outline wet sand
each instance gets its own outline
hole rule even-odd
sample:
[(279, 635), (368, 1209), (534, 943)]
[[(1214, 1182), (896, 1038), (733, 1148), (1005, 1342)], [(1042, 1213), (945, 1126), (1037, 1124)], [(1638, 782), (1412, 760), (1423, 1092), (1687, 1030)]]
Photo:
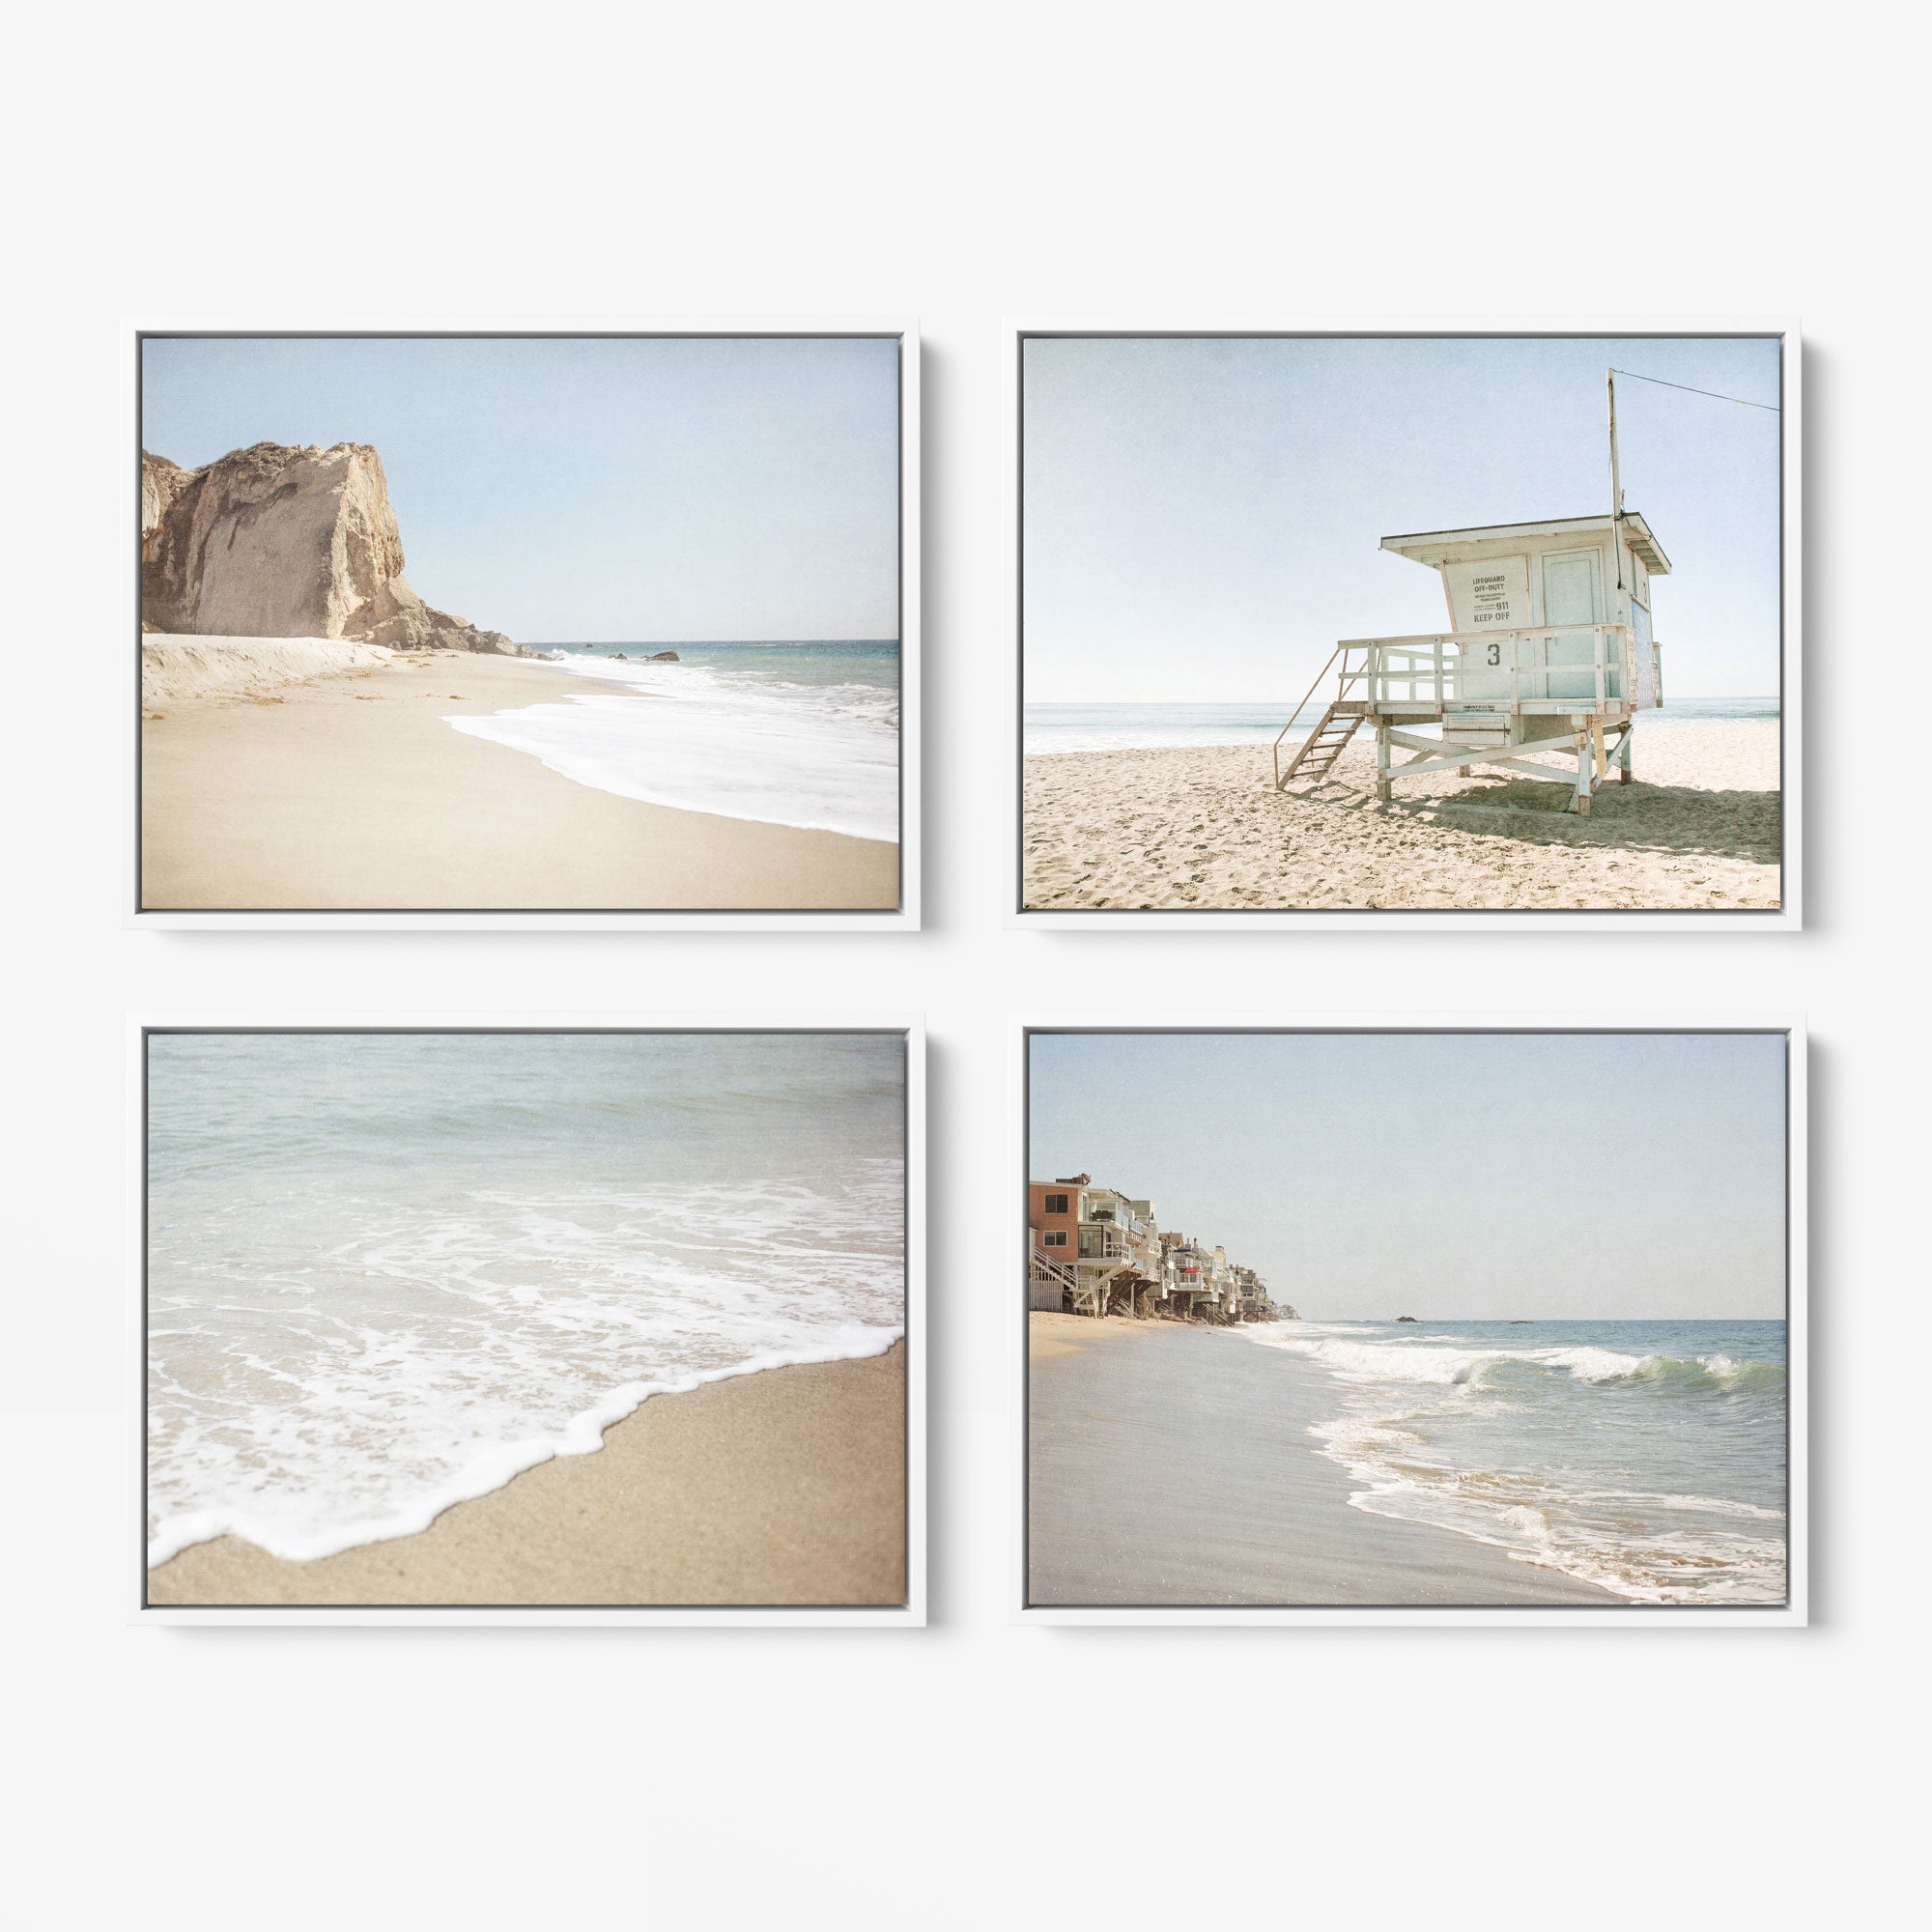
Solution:
[(900, 1605), (906, 1595), (905, 1347), (896, 1343), (887, 1354), (851, 1361), (771, 1369), (652, 1399), (605, 1433), (604, 1447), (588, 1455), (557, 1458), (519, 1474), (499, 1490), (448, 1509), (424, 1531), (301, 1563), (275, 1557), (233, 1536), (192, 1546), (147, 1574), (150, 1605), (177, 1606), (255, 1605)]
[(1755, 721), (1637, 728), (1632, 783), (1598, 790), (1587, 820), (1563, 811), (1567, 789), (1477, 766), (1468, 780), (1450, 774), (1398, 783), (1388, 805), (1374, 800), (1374, 745), (1358, 737), (1324, 782), (1275, 792), (1270, 749), (1253, 746), (1036, 754), (1025, 758), (1025, 903), (1029, 909), (1752, 909), (1778, 905), (1780, 835), (1779, 724)]
[(267, 663), (224, 692), (187, 664), (174, 667), (174, 684), (152, 683), (142, 724), (142, 902), (144, 910), (883, 910), (899, 903), (897, 844), (658, 807), (573, 781), (526, 753), (464, 734), (443, 721), (627, 687), (572, 675), (526, 661), (440, 651), (355, 665), (330, 674), (290, 678)]
[(1307, 1425), (1338, 1412), (1334, 1384), (1314, 1365), (1222, 1330), (1180, 1324), (1033, 1313), (1029, 1318), (1029, 1603), (1034, 1606), (1582, 1605), (1620, 1606), (1622, 1598), (1448, 1531), (1367, 1514), (1348, 1502), (1358, 1483), (1319, 1454)]

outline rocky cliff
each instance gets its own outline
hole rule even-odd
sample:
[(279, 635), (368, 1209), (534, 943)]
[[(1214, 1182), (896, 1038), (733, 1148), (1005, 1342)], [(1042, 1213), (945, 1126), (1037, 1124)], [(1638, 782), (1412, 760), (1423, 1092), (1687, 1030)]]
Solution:
[(142, 454), (141, 531), (143, 563), (146, 564), (167, 510), (190, 477), (190, 473), (164, 458), (151, 456), (145, 450)]
[(520, 655), (510, 639), (427, 606), (406, 582), (400, 535), (378, 453), (369, 445), (341, 443), (326, 449), (261, 443), (235, 451), (194, 471), (142, 452), (142, 620), (146, 630), (191, 635), (354, 639), (406, 650), (436, 646)]

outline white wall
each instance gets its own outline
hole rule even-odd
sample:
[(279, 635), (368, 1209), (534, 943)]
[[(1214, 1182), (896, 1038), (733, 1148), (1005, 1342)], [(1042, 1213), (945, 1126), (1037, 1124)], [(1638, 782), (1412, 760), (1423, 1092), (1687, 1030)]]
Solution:
[[(1923, 1818), (1904, 1806), (1924, 1712), (1905, 1674), (1921, 1654), (1923, 1260), (1903, 1207), (1922, 1200), (1921, 793), (1877, 766), (1861, 656), (1917, 648), (1875, 549), (1922, 493), (1923, 365), (1917, 217), (1899, 192), (1919, 139), (1915, 63), (1831, 13), (1794, 32), (1717, 7), (1606, 16), (1508, 9), (1532, 34), (1488, 36), (1442, 9), (1286, 10), (1185, 7), (771, 10), (39, 9), (13, 30), (5, 516), (14, 612), (5, 759), (14, 1009), (6, 1096), (5, 1533), (7, 1880), (25, 1925), (993, 1926), (1872, 1924)], [(1645, 1009), (1806, 1008), (1813, 1029), (1818, 1628), (1807, 1634), (1065, 1633), (1006, 1628), (1007, 1358), (1019, 1284), (956, 1244), (983, 1238), (1006, 1178), (1006, 1012), (1086, 1009), (1104, 955), (1108, 1015), (1201, 983), (1203, 1011), (1393, 1007), (1415, 985), (1494, 988), (1484, 1015), (1529, 1017), (1612, 980)], [(923, 1634), (152, 1631), (124, 1622), (123, 1017), (128, 1009), (380, 1008), (456, 1017), (508, 1001), (607, 1010), (631, 984), (639, 1005), (923, 1008), (933, 1035), (933, 1629)], [(920, 939), (186, 935), (119, 930), (121, 579), (116, 318), (123, 313), (350, 319), (365, 311), (624, 318), (693, 312), (919, 313), (925, 330), (928, 931)], [(1808, 346), (1811, 931), (1803, 936), (1046, 935), (1004, 933), (1007, 693), (998, 562), (998, 317), (1109, 310), (1149, 317), (1803, 315)], [(1637, 273), (1605, 287), (1587, 239), (1609, 227), (1634, 238)]]

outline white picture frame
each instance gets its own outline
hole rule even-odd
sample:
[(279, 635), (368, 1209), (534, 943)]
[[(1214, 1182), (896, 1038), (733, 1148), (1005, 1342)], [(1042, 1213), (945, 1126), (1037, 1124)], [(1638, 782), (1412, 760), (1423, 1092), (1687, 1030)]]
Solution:
[[(921, 924), (921, 352), (916, 317), (819, 317), (485, 318), (380, 320), (240, 317), (125, 317), (121, 325), (121, 507), (113, 525), (127, 671), (115, 681), (121, 696), (124, 849), (120, 891), (122, 924), (128, 929), (816, 931), (916, 932)], [(161, 334), (681, 337), (701, 336), (891, 336), (900, 341), (899, 529), (900, 637), (899, 900), (897, 908), (716, 911), (639, 909), (601, 911), (273, 910), (206, 911), (143, 908), (141, 903), (140, 355), (143, 337)]]
[[(910, 1014), (662, 1014), (640, 1023), (635, 1016), (505, 1012), (440, 1016), (418, 1012), (347, 1013), (338, 1010), (261, 1014), (143, 1013), (128, 1017), (128, 1228), (129, 1470), (128, 1621), (140, 1626), (270, 1625), (753, 1627), (923, 1628), (927, 1618), (926, 1430), (927, 1404), (925, 1028), (923, 1017)], [(903, 1035), (906, 1041), (905, 1464), (906, 1598), (899, 1605), (692, 1608), (673, 1605), (598, 1606), (582, 1608), (426, 1606), (297, 1607), (243, 1605), (188, 1608), (148, 1604), (146, 1530), (146, 1252), (147, 1196), (146, 1042), (150, 1033), (185, 1030), (226, 1032), (416, 1030), (476, 1032), (862, 1032)]]
[[(1035, 1626), (1520, 1627), (1647, 1630), (1696, 1628), (1768, 1629), (1806, 1627), (1809, 1613), (1806, 1025), (1803, 1015), (1556, 1015), (1523, 1019), (1473, 1014), (1186, 1014), (1141, 1012), (1111, 1016), (1035, 1013), (1010, 1017), (1009, 1193), (999, 1236), (1000, 1279), (1008, 1295), (1010, 1534), (1008, 1596), (1010, 1624)], [(1030, 1603), (1028, 1571), (1029, 1447), (1027, 1276), (1030, 1251), (1026, 1208), (1029, 1181), (1028, 1041), (1034, 1032), (1092, 1033), (1783, 1033), (1788, 1038), (1786, 1097), (1787, 1600), (1781, 1605), (1662, 1605), (1444, 1607), (1268, 1606), (1053, 1607)]]
[[(1303, 318), (1166, 319), (1010, 315), (1001, 323), (1002, 415), (1002, 572), (1009, 674), (1008, 829), (1001, 918), (1008, 929), (1042, 931), (1186, 930), (1561, 930), (1597, 932), (1694, 927), (1705, 932), (1797, 932), (1803, 925), (1802, 496), (1802, 341), (1797, 319), (1578, 320), (1572, 318)], [(1025, 901), (1025, 743), (1022, 355), (1029, 335), (1153, 337), (1538, 336), (1553, 337), (1775, 335), (1781, 340), (1780, 611), (1782, 880), (1776, 908), (1595, 909), (1289, 909), (1028, 910)]]

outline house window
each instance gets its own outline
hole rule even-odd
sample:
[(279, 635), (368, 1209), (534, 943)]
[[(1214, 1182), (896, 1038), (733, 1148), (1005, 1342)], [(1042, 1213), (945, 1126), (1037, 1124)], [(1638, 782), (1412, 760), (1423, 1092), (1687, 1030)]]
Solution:
[(1042, 1245), (1048, 1247), (1065, 1247), (1067, 1239), (1066, 1233), (1064, 1229), (1044, 1232), (1042, 1238)]
[(1068, 1211), (1068, 1196), (1065, 1193), (1046, 1193), (1043, 1198), (1043, 1211), (1050, 1215), (1065, 1215)]

